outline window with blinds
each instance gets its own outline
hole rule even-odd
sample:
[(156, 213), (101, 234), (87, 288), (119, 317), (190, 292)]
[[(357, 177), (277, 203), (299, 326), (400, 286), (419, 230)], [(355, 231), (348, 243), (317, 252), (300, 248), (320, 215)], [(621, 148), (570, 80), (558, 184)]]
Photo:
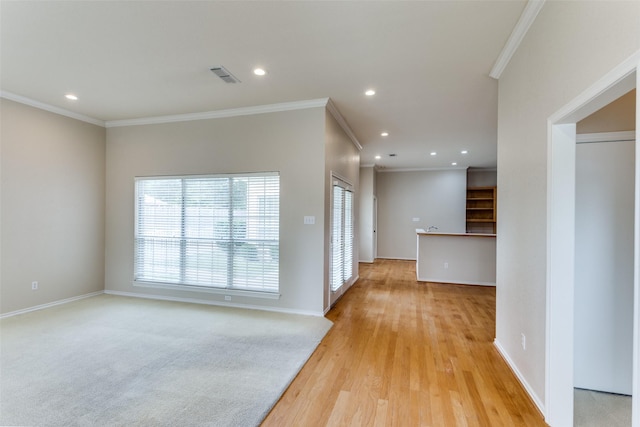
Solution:
[(350, 186), (346, 183), (338, 179), (334, 179), (332, 193), (332, 206), (331, 229), (332, 240), (331, 275), (331, 290), (335, 291), (352, 278), (353, 272), (353, 247), (354, 233), (353, 210), (353, 193)]
[(280, 190), (278, 173), (213, 176), (137, 178), (135, 184), (136, 198), (135, 245), (134, 280), (138, 282), (269, 292), (279, 292), (279, 198)]

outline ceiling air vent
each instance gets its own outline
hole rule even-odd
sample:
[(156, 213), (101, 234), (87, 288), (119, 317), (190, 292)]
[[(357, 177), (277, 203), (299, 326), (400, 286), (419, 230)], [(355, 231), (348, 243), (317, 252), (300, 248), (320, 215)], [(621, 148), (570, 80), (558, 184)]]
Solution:
[(221, 66), (217, 66), (219, 67), (214, 67), (210, 69), (214, 73), (221, 79), (227, 83), (238, 83), (241, 81), (231, 74), (228, 70)]

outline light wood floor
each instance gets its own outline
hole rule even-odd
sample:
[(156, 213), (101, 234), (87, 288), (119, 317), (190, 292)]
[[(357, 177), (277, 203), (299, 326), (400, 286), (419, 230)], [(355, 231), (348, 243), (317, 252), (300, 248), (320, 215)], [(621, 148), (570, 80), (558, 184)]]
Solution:
[(326, 316), (335, 323), (313, 355), (265, 420), (262, 426), (432, 426), (443, 427), (466, 426), (546, 426), (545, 422), (493, 345), (495, 322), (495, 288), (488, 287), (419, 283), (415, 279), (415, 261), (378, 260), (373, 264), (361, 264), (359, 280)]

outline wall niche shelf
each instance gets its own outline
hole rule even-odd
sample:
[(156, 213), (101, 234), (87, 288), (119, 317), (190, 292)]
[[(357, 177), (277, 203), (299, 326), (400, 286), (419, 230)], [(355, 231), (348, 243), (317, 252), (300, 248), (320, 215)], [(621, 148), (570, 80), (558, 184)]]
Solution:
[(467, 233), (485, 233), (496, 234), (496, 187), (473, 187), (467, 188), (466, 205), (466, 227)]

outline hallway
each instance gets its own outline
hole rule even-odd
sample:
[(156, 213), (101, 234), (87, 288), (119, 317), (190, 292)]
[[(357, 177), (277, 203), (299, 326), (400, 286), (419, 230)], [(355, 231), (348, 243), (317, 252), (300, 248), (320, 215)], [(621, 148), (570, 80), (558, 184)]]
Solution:
[(533, 427), (546, 425), (541, 415), (493, 345), (495, 325), (495, 288), (489, 287), (420, 283), (415, 280), (415, 261), (377, 260), (374, 264), (360, 264), (360, 279), (326, 316), (335, 324), (300, 373), (264, 421), (263, 426), (339, 426), (344, 425), (367, 426), (522, 426)]

